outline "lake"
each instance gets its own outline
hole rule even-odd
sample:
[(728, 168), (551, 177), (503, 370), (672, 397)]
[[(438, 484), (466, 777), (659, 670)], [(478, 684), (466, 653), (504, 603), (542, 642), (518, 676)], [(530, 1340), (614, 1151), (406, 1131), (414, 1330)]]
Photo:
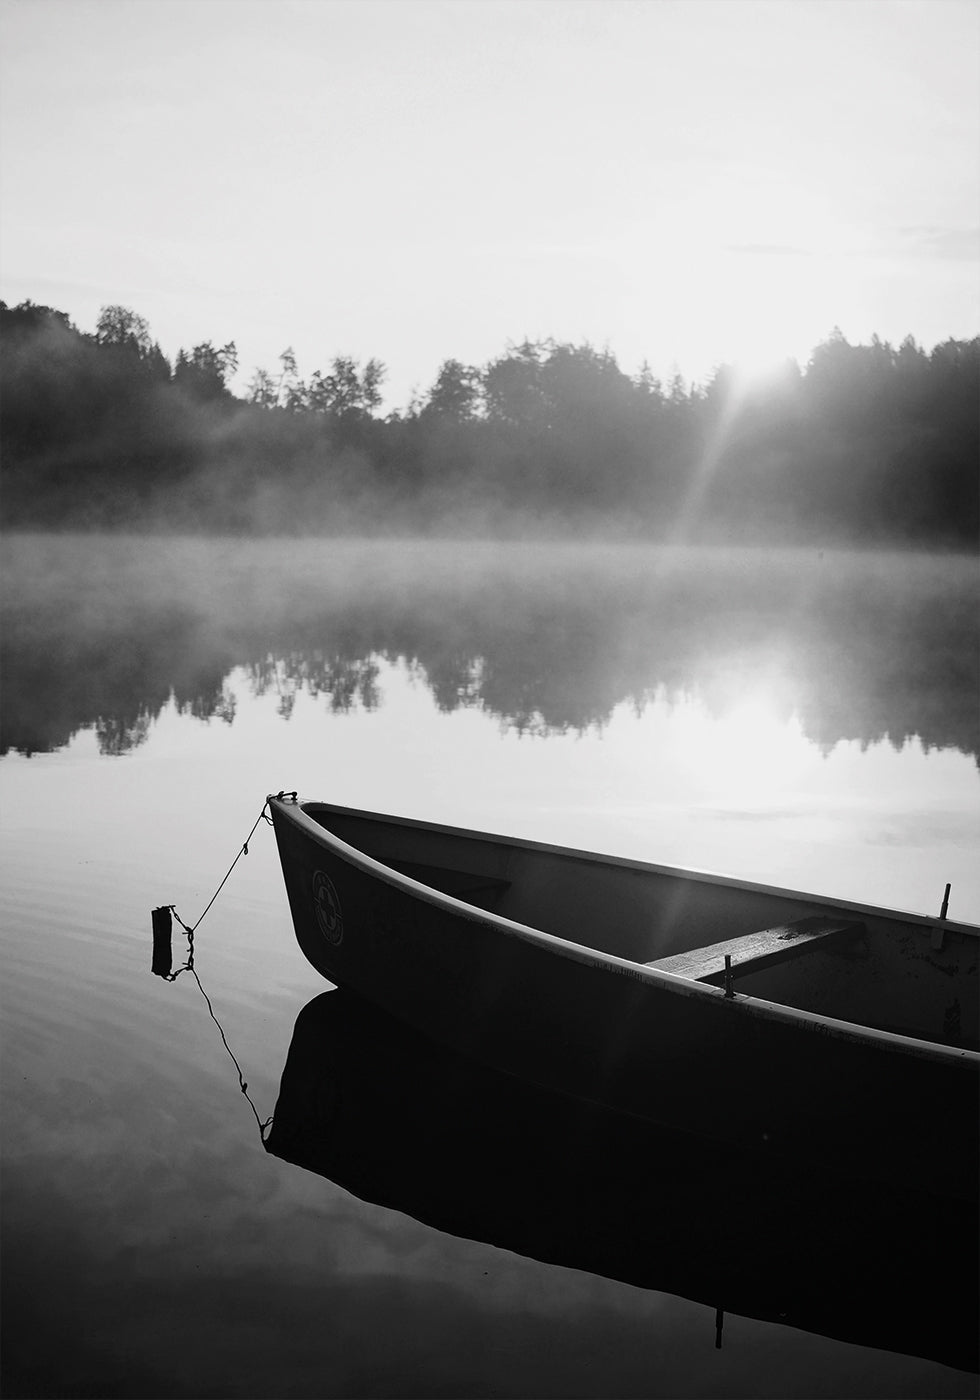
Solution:
[[(980, 923), (980, 673), (976, 560), (918, 554), (651, 548), (633, 544), (21, 536), (4, 540), (2, 795), (4, 1393), (11, 1396), (975, 1396), (976, 1318), (956, 1311), (976, 1272), (976, 1217), (933, 1196), (869, 1198), (817, 1178), (790, 1198), (731, 1159), (706, 1162), (686, 1141), (574, 1112), (534, 1090), (438, 1055), (329, 989), (299, 953), (270, 828), (261, 822), (195, 937), (195, 980), (151, 977), (150, 909), (167, 903), (193, 925), (241, 850), (269, 792), (297, 788), (303, 796), (937, 914), (948, 881), (950, 918)], [(287, 1056), (324, 1108), (326, 1155), (296, 1149), (301, 1165), (264, 1150), (258, 1126), (274, 1113)], [(245, 1076), (247, 1101), (202, 989)]]

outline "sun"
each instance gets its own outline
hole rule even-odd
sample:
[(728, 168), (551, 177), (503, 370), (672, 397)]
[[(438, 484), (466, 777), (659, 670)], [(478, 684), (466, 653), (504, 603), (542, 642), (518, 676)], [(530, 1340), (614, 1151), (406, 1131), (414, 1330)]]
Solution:
[(804, 362), (824, 331), (828, 293), (824, 286), (826, 273), (819, 258), (778, 249), (747, 252), (728, 250), (722, 255), (715, 318), (726, 359), (746, 386), (758, 386), (785, 376), (788, 364)]
[(813, 349), (840, 318), (848, 287), (848, 251), (854, 237), (826, 194), (775, 179), (770, 173), (740, 167), (691, 195), (677, 212), (672, 261), (679, 297), (683, 288), (685, 342), (704, 359), (732, 367), (745, 389), (762, 387), (785, 376), (788, 362), (804, 367)]
[(737, 350), (728, 363), (732, 372), (732, 387), (737, 396), (744, 397), (774, 389), (781, 385), (790, 384), (798, 371), (798, 359), (794, 356), (774, 351), (767, 345), (757, 345)]

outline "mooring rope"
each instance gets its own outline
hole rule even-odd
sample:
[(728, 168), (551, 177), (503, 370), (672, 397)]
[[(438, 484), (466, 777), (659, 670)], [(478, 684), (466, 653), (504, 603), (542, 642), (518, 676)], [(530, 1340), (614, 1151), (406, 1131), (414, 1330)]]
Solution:
[(169, 906), (186, 933), (193, 934), (205, 917), (214, 903), (241, 857), (248, 854), (248, 844), (259, 825), (264, 820), (267, 824), (272, 825), (272, 817), (267, 813), (268, 803), (268, 798), (249, 833), (228, 870), (192, 929), (188, 928), (178, 916), (174, 907)]
[[(239, 1063), (229, 1044), (222, 1026), (214, 1012), (213, 1006), (194, 965), (194, 936), (198, 927), (211, 908), (242, 856), (248, 854), (249, 842), (262, 821), (272, 826), (272, 819), (268, 812), (269, 799), (267, 799), (255, 822), (229, 868), (203, 911), (193, 926), (189, 925), (182, 920), (174, 905), (163, 906), (173, 914), (188, 941), (187, 960), (183, 966), (174, 972), (161, 973), (167, 981), (173, 982), (184, 972), (190, 972), (204, 997), (210, 1015), (218, 1029), (225, 1048), (237, 1071), (240, 1089), (250, 1107), (259, 1130), (261, 1141), (265, 1144), (266, 1134), (273, 1121), (272, 1115), (263, 1122), (248, 1092), (248, 1086)], [(278, 797), (291, 796), (295, 801), (296, 793), (279, 792)]]
[(212, 1004), (195, 969), (191, 966), (189, 969), (194, 977), (207, 1005), (209, 1013), (219, 1031), (223, 1044), (237, 1071), (241, 1092), (247, 1101), (255, 1119), (260, 1134), (260, 1138), (264, 1145), (266, 1138), (266, 1134), (274, 1119), (271, 1115), (263, 1122), (260, 1118), (254, 1103), (248, 1092), (248, 1086), (239, 1063), (228, 1042), (223, 1029), (214, 1012)]

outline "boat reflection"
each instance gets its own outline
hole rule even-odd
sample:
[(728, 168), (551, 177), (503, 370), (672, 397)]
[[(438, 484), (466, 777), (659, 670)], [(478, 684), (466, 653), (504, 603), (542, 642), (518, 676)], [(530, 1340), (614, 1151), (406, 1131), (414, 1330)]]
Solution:
[(448, 1053), (341, 989), (314, 998), (298, 1016), (266, 1149), (283, 1160), (320, 1174), (358, 1197), (405, 1213), (439, 1230), (499, 1246), (522, 1255), (693, 1300), (718, 1310), (790, 1326), (827, 1337), (929, 1359), (965, 1370), (978, 1370), (978, 1226), (976, 1202), (946, 1199), (924, 1182), (919, 1191), (884, 1181), (870, 1184), (811, 1170), (805, 1162), (731, 1148), (565, 1099)]

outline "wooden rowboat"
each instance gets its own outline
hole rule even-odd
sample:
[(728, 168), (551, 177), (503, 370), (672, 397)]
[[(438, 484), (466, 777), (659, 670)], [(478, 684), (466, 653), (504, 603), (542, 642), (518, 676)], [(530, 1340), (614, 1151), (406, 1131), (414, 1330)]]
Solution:
[(296, 936), (307, 959), (329, 981), (349, 988), (434, 1040), (499, 1070), (625, 1113), (774, 1153), (798, 1153), (853, 1174), (888, 1177), (973, 1200), (977, 1194), (980, 1084), (977, 975), (980, 928), (951, 920), (908, 914), (700, 873), (279, 796), (270, 805)]

